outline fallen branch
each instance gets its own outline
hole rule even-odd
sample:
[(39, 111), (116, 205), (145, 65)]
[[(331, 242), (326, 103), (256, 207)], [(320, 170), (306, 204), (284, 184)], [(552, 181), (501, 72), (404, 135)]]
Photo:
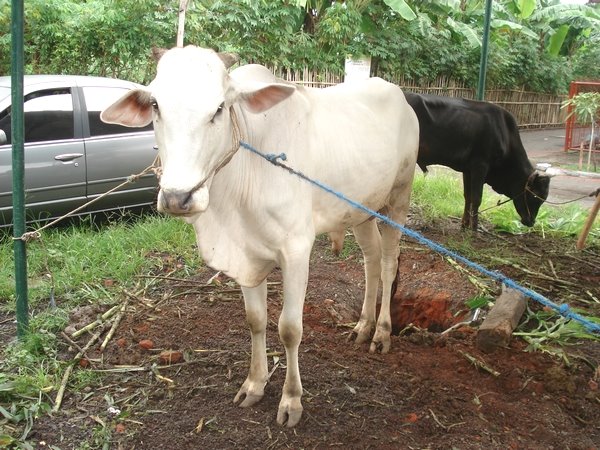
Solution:
[(482, 361), (470, 355), (469, 354), (459, 350), (459, 353), (475, 366), (487, 372), (496, 377), (500, 376), (500, 372), (497, 371), (492, 368)]
[[(61, 331), (61, 335), (69, 345), (73, 347), (80, 352), (82, 352), (82, 348), (74, 341), (63, 331)], [(88, 357), (84, 354), (83, 356), (84, 356)]]
[(122, 366), (114, 366), (113, 368), (103, 369), (93, 369), (94, 372), (118, 373), (137, 372), (150, 370), (149, 368), (141, 366), (129, 366), (126, 365)]
[[(597, 268), (598, 264), (597, 265), (597, 260), (589, 260), (577, 257), (571, 254), (564, 254), (566, 257), (574, 260), (578, 263), (582, 264), (583, 265), (587, 265), (594, 269)], [(589, 252), (584, 249), (580, 252), (584, 253), (588, 253)], [(593, 254), (589, 256), (593, 256), (596, 257), (598, 256)]]
[(508, 244), (509, 246), (513, 247), (515, 246), (521, 249), (525, 252), (529, 253), (539, 258), (543, 257), (542, 256), (541, 254), (537, 253), (525, 246), (517, 242), (515, 242), (504, 237), (497, 233), (493, 233), (489, 231), (484, 229), (483, 231), (484, 233), (489, 235), (495, 240), (501, 240)]
[(128, 299), (123, 302), (120, 310), (115, 317), (112, 325), (103, 342), (100, 347), (100, 351), (103, 352), (107, 345), (110, 340), (113, 336), (116, 331), (121, 320), (125, 313), (129, 301)]
[(429, 409), (429, 411), (432, 416), (432, 417), (437, 424), (446, 431), (448, 431), (453, 427), (465, 424), (467, 422), (461, 422), (449, 425), (446, 425), (441, 422), (436, 416), (432, 409)]
[(209, 286), (213, 284), (211, 284), (192, 280), (184, 278), (170, 277), (172, 276), (166, 275), (136, 275), (135, 278), (139, 278), (143, 279), (147, 278), (159, 280), (163, 280), (177, 282), (181, 282), (194, 283)]
[(57, 412), (60, 408), (68, 380), (72, 371), (74, 366), (79, 360), (86, 352), (99, 338), (103, 331), (103, 328), (93, 335), (84, 347), (80, 350), (66, 369), (62, 379), (61, 384), (57, 393), (54, 406), (51, 412)]
[(489, 292), (491, 289), (478, 279), (468, 270), (463, 267), (459, 264), (453, 259), (449, 257), (445, 258), (452, 267), (458, 271), (465, 274), (470, 282), (477, 288), (482, 292), (485, 293)]
[(533, 276), (543, 280), (550, 281), (561, 284), (567, 286), (575, 287), (579, 287), (579, 285), (575, 283), (560, 279), (541, 273), (532, 271), (521, 266), (511, 261), (498, 257), (490, 256), (490, 259), (499, 262), (503, 264), (514, 268), (521, 271), (527, 275)]
[(102, 324), (111, 317), (117, 312), (121, 305), (115, 305), (103, 314), (97, 319), (93, 322), (87, 325), (81, 329), (74, 332), (71, 335), (72, 338), (76, 338), (82, 334), (86, 332), (90, 331)]
[(156, 365), (152, 365), (150, 369), (151, 372), (153, 373), (157, 380), (165, 383), (170, 387), (174, 386), (174, 381), (171, 379), (160, 374), (157, 366)]

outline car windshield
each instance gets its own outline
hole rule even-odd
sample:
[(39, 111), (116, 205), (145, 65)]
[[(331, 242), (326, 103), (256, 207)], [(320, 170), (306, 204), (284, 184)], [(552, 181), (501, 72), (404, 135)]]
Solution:
[(10, 87), (2, 86), (0, 86), (0, 102), (1, 102), (11, 94), (11, 92)]

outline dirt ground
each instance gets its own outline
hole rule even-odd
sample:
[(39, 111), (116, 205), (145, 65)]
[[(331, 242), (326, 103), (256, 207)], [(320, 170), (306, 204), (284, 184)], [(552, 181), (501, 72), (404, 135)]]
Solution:
[[(101, 380), (83, 388), (68, 387), (60, 412), (37, 420), (28, 439), (39, 448), (184, 449), (374, 448), (379, 449), (600, 449), (600, 342), (585, 341), (567, 348), (568, 362), (543, 352), (526, 352), (527, 344), (520, 338), (491, 354), (482, 353), (475, 345), (476, 326), (464, 326), (442, 334), (444, 329), (471, 316), (464, 302), (481, 292), (477, 280), (487, 286), (494, 297), (501, 292), (497, 284), (450, 264), (448, 260), (404, 238), (400, 269), (401, 277), (393, 308), (395, 334), (389, 354), (369, 354), (367, 345), (358, 348), (348, 340), (351, 322), (358, 318), (364, 284), (360, 253), (351, 247), (352, 237), (346, 237), (347, 249), (341, 258), (330, 253), (328, 240), (322, 237), (315, 244), (304, 314), (304, 333), (300, 353), (304, 413), (298, 426), (290, 430), (276, 424), (276, 414), (285, 374), (285, 355), (276, 330), (282, 299), (281, 279), (277, 272), (270, 278), (268, 337), (270, 379), (261, 402), (251, 408), (238, 408), (232, 401), (248, 372), (250, 339), (240, 292), (234, 283), (221, 276), (207, 283), (215, 273), (208, 268), (190, 279), (178, 279), (173, 273), (180, 263), (174, 255), (160, 255), (162, 263), (151, 276), (163, 278), (140, 279), (140, 286), (153, 280), (152, 286), (131, 296), (126, 313), (105, 351), (89, 350), (81, 364), (102, 374)], [(497, 249), (498, 260), (494, 268), (557, 302), (565, 301), (600, 317), (600, 253), (598, 247), (575, 252), (573, 239), (554, 243), (532, 235), (517, 236), (483, 232), (474, 235), (460, 231), (457, 220), (434, 227), (413, 222), (412, 227), (432, 239), (459, 249)], [(67, 361), (78, 350), (65, 343), (61, 356)], [(89, 334), (78, 341), (80, 347), (90, 338)]]

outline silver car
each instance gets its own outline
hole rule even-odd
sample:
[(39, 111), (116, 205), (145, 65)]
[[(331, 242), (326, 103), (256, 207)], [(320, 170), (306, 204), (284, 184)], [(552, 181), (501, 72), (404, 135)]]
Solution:
[[(96, 77), (56, 75), (31, 75), (24, 78), (25, 160), (26, 217), (28, 222), (58, 217), (82, 205), (123, 182), (130, 175), (139, 173), (153, 162), (157, 154), (152, 125), (142, 128), (130, 128), (102, 123), (99, 117), (101, 111), (129, 90), (138, 86), (134, 83), (121, 80)], [(0, 77), (0, 227), (12, 225), (12, 214), (11, 81), (10, 77)], [(94, 203), (78, 214), (147, 206), (155, 203), (157, 180), (151, 173)]]

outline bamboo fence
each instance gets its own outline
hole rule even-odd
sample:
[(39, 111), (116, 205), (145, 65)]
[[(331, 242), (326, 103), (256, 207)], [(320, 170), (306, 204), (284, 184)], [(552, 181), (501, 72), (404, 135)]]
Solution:
[[(507, 90), (491, 89), (485, 91), (485, 100), (498, 105), (506, 109), (514, 115), (520, 128), (536, 128), (565, 127), (566, 111), (560, 107), (567, 96), (530, 92), (522, 90)], [(471, 99), (475, 98), (476, 90), (448, 78), (441, 77), (434, 81), (426, 84), (415, 85), (412, 80), (398, 79), (389, 80), (405, 90), (412, 92)], [(296, 71), (287, 69), (273, 68), (274, 73), (281, 79), (310, 87), (322, 88), (343, 82), (343, 76), (330, 72), (317, 72), (306, 69)]]

